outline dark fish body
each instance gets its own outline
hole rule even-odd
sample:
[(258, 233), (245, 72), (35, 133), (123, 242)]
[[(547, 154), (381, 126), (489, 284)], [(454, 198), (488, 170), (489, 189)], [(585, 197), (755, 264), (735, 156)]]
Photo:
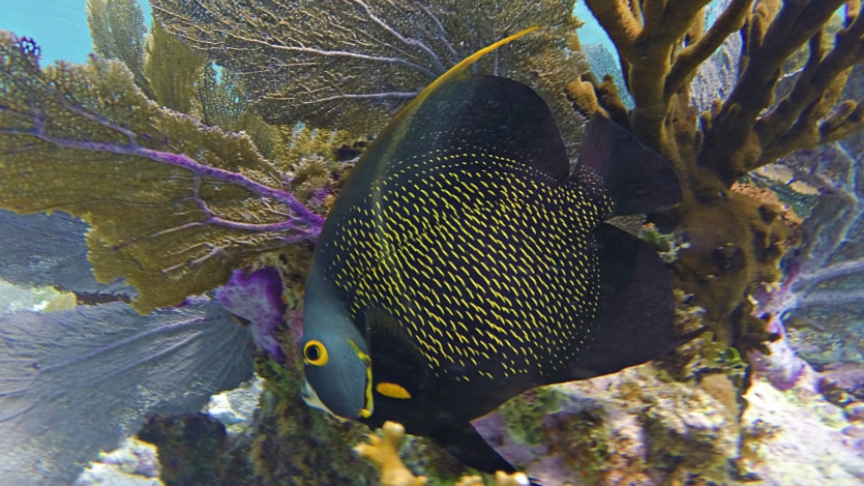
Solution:
[[(478, 437), (468, 422), (489, 412), (513, 396), (534, 387), (613, 372), (671, 351), (682, 339), (672, 330), (672, 289), (664, 265), (650, 247), (634, 237), (602, 222), (612, 215), (655, 211), (675, 205), (681, 198), (676, 176), (668, 163), (607, 119), (593, 120), (587, 132), (578, 166), (572, 174), (561, 135), (546, 104), (528, 86), (500, 77), (465, 75), (442, 84), (396, 117), (364, 155), (333, 208), (322, 233), (307, 282), (306, 343), (317, 341), (317, 329), (337, 314), (353, 325), (351, 343), (371, 369), (366, 386), (369, 417), (355, 417), (377, 428), (386, 420), (401, 422), (409, 433), (433, 437), (470, 466), (489, 471), (514, 469)], [(307, 363), (307, 378), (320, 396), (326, 386)]]

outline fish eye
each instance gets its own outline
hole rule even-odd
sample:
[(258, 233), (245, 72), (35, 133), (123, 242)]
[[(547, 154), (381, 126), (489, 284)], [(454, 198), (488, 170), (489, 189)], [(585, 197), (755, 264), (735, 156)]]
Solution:
[(324, 366), (328, 361), (328, 354), (325, 346), (320, 341), (314, 340), (310, 340), (304, 347), (304, 356), (306, 362), (316, 366)]

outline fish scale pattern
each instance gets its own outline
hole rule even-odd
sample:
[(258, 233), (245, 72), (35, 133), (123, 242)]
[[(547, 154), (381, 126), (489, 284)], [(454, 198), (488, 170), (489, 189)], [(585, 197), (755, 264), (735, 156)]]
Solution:
[(356, 322), (368, 308), (380, 308), (396, 319), (425, 357), (432, 374), (465, 381), (506, 378), (522, 374), (552, 375), (573, 359), (591, 332), (589, 325), (596, 312), (599, 279), (596, 252), (588, 251), (593, 230), (612, 210), (611, 200), (590, 196), (584, 181), (559, 183), (547, 175), (507, 157), (475, 148), (418, 155), (390, 166), (399, 168), (372, 185), (369, 195), (344, 215), (335, 238), (325, 243), (335, 256), (328, 271), (336, 285), (349, 296), (351, 318)]

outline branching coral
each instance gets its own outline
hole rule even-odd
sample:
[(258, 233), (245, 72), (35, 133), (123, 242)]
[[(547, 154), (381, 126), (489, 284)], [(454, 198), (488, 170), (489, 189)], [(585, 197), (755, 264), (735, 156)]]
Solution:
[(399, 446), (405, 434), (404, 428), (399, 424), (387, 421), (382, 428), (383, 438), (373, 434), (367, 436), (368, 443), (362, 443), (355, 447), (355, 451), (360, 455), (370, 460), (381, 473), (381, 486), (424, 486), (429, 481), (424, 477), (415, 477), (404, 465), (398, 454)]
[[(684, 186), (684, 202), (679, 208), (653, 217), (660, 227), (675, 228), (677, 236), (690, 247), (680, 252), (674, 266), (678, 287), (697, 296), (720, 340), (740, 347), (765, 349), (761, 342), (770, 337), (764, 323), (750, 316), (753, 306), (746, 298), (763, 283), (776, 281), (780, 276), (777, 265), (788, 243), (789, 231), (778, 217), (779, 209), (728, 189), (737, 178), (792, 151), (834, 141), (864, 127), (864, 110), (851, 100), (842, 101), (841, 94), (852, 66), (864, 60), (864, 20), (858, 16), (860, 3), (837, 0), (782, 2), (770, 0), (730, 0), (707, 31), (703, 26), (704, 9), (709, 0), (645, 1), (641, 2), (585, 0), (617, 47), (629, 90), (637, 106), (626, 112), (609, 80), (600, 83), (589, 77), (570, 84), (568, 89), (576, 107), (586, 114), (601, 113), (629, 128), (640, 140), (664, 154), (674, 163)], [(716, 100), (709, 111), (698, 113), (690, 105), (691, 85), (699, 69), (728, 38), (740, 35), (742, 40), (734, 88), (725, 100)], [(779, 101), (775, 99), (784, 64), (804, 46), (809, 46), (809, 58)], [(830, 49), (825, 47), (826, 25), (842, 4), (847, 4), (844, 24)]]
[[(415, 476), (405, 465), (399, 455), (400, 444), (405, 436), (405, 431), (402, 425), (388, 420), (382, 427), (382, 436), (367, 434), (368, 443), (359, 443), (354, 450), (361, 456), (372, 462), (381, 474), (381, 486), (423, 486), (429, 483), (425, 476)], [(499, 471), (495, 475), (495, 486), (530, 486), (530, 481), (525, 474), (520, 472), (509, 474)], [(480, 476), (464, 476), (457, 482), (455, 486), (483, 486), (484, 482)]]
[(301, 121), (317, 127), (341, 128), (357, 133), (375, 133), (425, 86), (463, 58), (505, 36), (538, 23), (545, 29), (518, 43), (500, 50), (477, 64), (480, 72), (510, 76), (536, 89), (549, 102), (570, 143), (578, 141), (578, 122), (572, 115), (561, 87), (586, 67), (579, 63), (572, 0), (545, 0), (528, 3), (520, 0), (463, 2), (454, 0), (398, 1), (366, 0), (325, 0), (313, 2), (243, 1), (239, 2), (158, 0), (152, 2), (155, 16), (175, 35), (241, 76), (253, 101), (268, 121), (289, 124)]
[(132, 303), (140, 312), (179, 303), (187, 296), (204, 292), (227, 280), (232, 269), (267, 249), (305, 240), (314, 241), (324, 221), (285, 190), (280, 170), (259, 154), (249, 137), (204, 126), (195, 120), (151, 103), (136, 86), (130, 72), (121, 63), (96, 59), (84, 66), (59, 65), (41, 69), (38, 64), (38, 47), (31, 41), (3, 32), (0, 38), (0, 150), (5, 154), (0, 163), (0, 206), (24, 213), (62, 209), (93, 225), (87, 239), (96, 276), (106, 282), (122, 275), (142, 294)]

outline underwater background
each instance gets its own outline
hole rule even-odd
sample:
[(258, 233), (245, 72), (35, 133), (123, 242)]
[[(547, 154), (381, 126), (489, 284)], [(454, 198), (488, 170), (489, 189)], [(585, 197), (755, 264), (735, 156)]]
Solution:
[[(404, 464), (431, 484), (454, 484), (469, 472), (430, 439), (379, 432), (393, 451), (374, 466), (352, 450), (369, 431), (307, 407), (300, 398), (303, 288), (312, 248), (342, 184), (374, 136), (417, 90), (440, 73), (416, 52), (396, 48), (423, 69), (332, 62), (263, 48), (274, 36), (326, 49), (329, 37), (349, 25), (373, 36), (367, 10), (347, 10), (345, 2), (153, 1), (162, 27), (152, 28), (151, 4), (131, 0), (0, 2), (0, 484), (380, 484), (381, 473)], [(546, 485), (864, 484), (864, 111), (860, 2), (667, 1), (668, 8), (629, 14), (647, 26), (646, 55), (630, 37), (634, 28), (604, 9), (593, 19), (585, 2), (368, 2), (390, 27), (425, 38), (443, 58), (448, 46), (465, 56), (510, 30), (539, 24), (541, 31), (479, 67), (528, 84), (549, 103), (574, 160), (586, 118), (606, 115), (671, 160), (684, 184), (684, 203), (647, 219), (620, 223), (654, 246), (667, 264), (676, 290), (676, 328), (709, 330), (671, 355), (612, 375), (534, 389), (509, 401), (473, 426), (506, 459)], [(441, 41), (418, 5), (468, 20), (441, 27), (452, 40)], [(336, 84), (374, 95), (372, 101), (328, 101)], [(84, 66), (95, 47), (101, 57), (85, 66), (47, 69), (57, 59)], [(676, 63), (652, 56), (666, 48)]]

